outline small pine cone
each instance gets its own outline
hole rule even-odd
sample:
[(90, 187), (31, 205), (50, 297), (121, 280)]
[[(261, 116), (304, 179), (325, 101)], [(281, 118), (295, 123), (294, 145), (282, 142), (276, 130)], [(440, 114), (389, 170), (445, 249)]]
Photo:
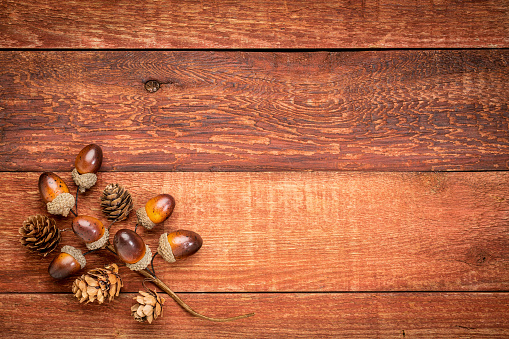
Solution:
[(101, 305), (107, 298), (109, 302), (112, 301), (114, 297), (118, 296), (121, 288), (123, 285), (122, 281), (118, 273), (118, 267), (115, 263), (102, 268), (97, 268), (89, 271), (85, 274), (75, 280), (72, 286), (72, 291), (80, 303), (87, 301), (87, 303), (97, 301)]
[(151, 324), (153, 320), (157, 319), (157, 317), (162, 316), (162, 307), (165, 301), (164, 298), (160, 297), (155, 291), (149, 290), (147, 292), (139, 291), (139, 295), (133, 299), (137, 301), (137, 303), (131, 307), (131, 313), (135, 320), (142, 322), (147, 322)]
[(113, 220), (120, 221), (126, 219), (133, 208), (133, 203), (131, 195), (128, 191), (118, 184), (108, 184), (104, 190), (101, 199), (101, 206), (104, 212), (107, 216), (108, 220)]
[(60, 231), (56, 226), (55, 220), (43, 215), (33, 215), (23, 222), (23, 226), (18, 229), (21, 236), (20, 242), (31, 251), (36, 252), (44, 256), (46, 256), (56, 248), (59, 243), (61, 238)]

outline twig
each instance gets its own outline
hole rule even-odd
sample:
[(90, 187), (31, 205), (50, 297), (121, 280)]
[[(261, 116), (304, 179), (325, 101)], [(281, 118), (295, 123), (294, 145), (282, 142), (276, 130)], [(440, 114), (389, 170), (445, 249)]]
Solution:
[(251, 313), (243, 315), (227, 318), (214, 318), (203, 315), (195, 311), (189, 306), (169, 288), (166, 284), (156, 277), (155, 277), (147, 270), (142, 270), (137, 272), (148, 278), (152, 279), (151, 283), (153, 283), (175, 300), (180, 306), (188, 312), (197, 317), (211, 321), (216, 322), (226, 322), (245, 318), (249, 317), (254, 316), (254, 313)]
[[(149, 279), (154, 284), (162, 290), (167, 294), (185, 310), (191, 314), (197, 317), (211, 321), (216, 322), (226, 322), (246, 318), (253, 316), (256, 313), (251, 313), (243, 315), (233, 317), (225, 318), (214, 318), (205, 316), (195, 311), (188, 305), (178, 296), (162, 281), (158, 278), (151, 274), (149, 270), (144, 269), (140, 271), (135, 271), (138, 273)], [(112, 252), (116, 254), (115, 250), (110, 243), (106, 248)]]

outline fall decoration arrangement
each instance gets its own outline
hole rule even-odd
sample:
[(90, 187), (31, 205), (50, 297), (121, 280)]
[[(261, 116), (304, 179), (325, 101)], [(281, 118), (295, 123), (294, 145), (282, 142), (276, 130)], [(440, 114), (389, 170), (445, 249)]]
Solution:
[[(161, 316), (165, 299), (155, 291), (146, 287), (145, 281), (151, 282), (167, 294), (188, 312), (195, 316), (212, 321), (221, 322), (250, 317), (253, 313), (227, 318), (211, 318), (196, 312), (179, 298), (167, 285), (156, 276), (153, 261), (158, 253), (166, 262), (171, 263), (194, 254), (201, 248), (203, 241), (199, 234), (188, 230), (178, 230), (160, 235), (157, 251), (153, 253), (151, 249), (137, 232), (139, 225), (151, 230), (171, 216), (175, 207), (175, 199), (169, 194), (159, 194), (147, 201), (145, 205), (136, 211), (137, 220), (134, 230), (126, 228), (118, 230), (110, 241), (110, 228), (114, 223), (128, 219), (134, 205), (131, 194), (120, 184), (108, 184), (102, 193), (100, 205), (103, 212), (111, 223), (107, 228), (97, 217), (78, 214), (78, 194), (94, 186), (97, 181), (97, 173), (102, 165), (103, 153), (101, 147), (95, 144), (89, 144), (81, 150), (75, 160), (75, 166), (71, 174), (77, 188), (75, 197), (71, 194), (67, 185), (59, 176), (51, 172), (41, 173), (39, 180), (39, 191), (49, 214), (67, 216), (71, 213), (74, 217), (72, 221), (72, 230), (77, 237), (81, 239), (88, 250), (84, 253), (77, 248), (67, 245), (61, 247), (60, 252), (50, 263), (48, 269), (49, 275), (58, 280), (76, 274), (86, 266), (85, 255), (105, 250), (114, 253), (126, 267), (145, 277), (143, 284), (146, 291), (142, 291), (133, 299), (137, 302), (129, 310), (136, 321), (151, 323)], [(96, 302), (100, 304), (113, 301), (119, 294), (123, 284), (117, 263), (112, 263), (102, 268), (95, 268), (78, 277), (72, 285), (72, 292), (80, 303)], [(58, 229), (55, 220), (47, 216), (38, 214), (27, 218), (19, 230), (21, 244), (29, 250), (45, 257), (59, 246), (62, 230)]]

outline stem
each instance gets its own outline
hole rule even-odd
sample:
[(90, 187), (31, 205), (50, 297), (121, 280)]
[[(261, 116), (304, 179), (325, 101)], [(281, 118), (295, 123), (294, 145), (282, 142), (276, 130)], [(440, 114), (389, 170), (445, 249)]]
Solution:
[(155, 253), (152, 258), (151, 260), (151, 264), (152, 272), (153, 276), (156, 277), (154, 266), (153, 264), (154, 260), (154, 259), (158, 253), (159, 252), (155, 252)]
[(118, 218), (116, 219), (112, 222), (111, 223), (107, 228), (108, 231), (116, 221), (117, 223)]
[(79, 190), (79, 186), (78, 186), (76, 191), (75, 204), (75, 208), (76, 212), (75, 215), (79, 214), (78, 213), (78, 198)]
[(102, 248), (98, 248), (96, 249), (90, 250), (84, 253), (83, 252), (83, 256), (87, 255), (88, 254), (96, 251)]
[[(152, 274), (146, 269), (139, 271), (135, 271), (148, 279), (166, 293), (185, 310), (191, 314), (197, 317), (207, 320), (215, 322), (226, 322), (246, 318), (254, 316), (254, 313), (251, 313), (243, 315), (227, 318), (214, 318), (205, 316), (195, 311), (189, 306), (179, 297), (163, 282)], [(114, 247), (109, 243), (106, 249), (116, 254)]]

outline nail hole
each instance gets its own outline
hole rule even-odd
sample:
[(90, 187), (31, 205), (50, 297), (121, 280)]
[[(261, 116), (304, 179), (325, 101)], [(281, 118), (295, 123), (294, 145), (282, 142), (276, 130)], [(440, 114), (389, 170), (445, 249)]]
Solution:
[(145, 86), (146, 91), (150, 92), (148, 93), (153, 93), (159, 90), (160, 86), (160, 84), (158, 81), (154, 80), (150, 80), (146, 82), (144, 86)]

